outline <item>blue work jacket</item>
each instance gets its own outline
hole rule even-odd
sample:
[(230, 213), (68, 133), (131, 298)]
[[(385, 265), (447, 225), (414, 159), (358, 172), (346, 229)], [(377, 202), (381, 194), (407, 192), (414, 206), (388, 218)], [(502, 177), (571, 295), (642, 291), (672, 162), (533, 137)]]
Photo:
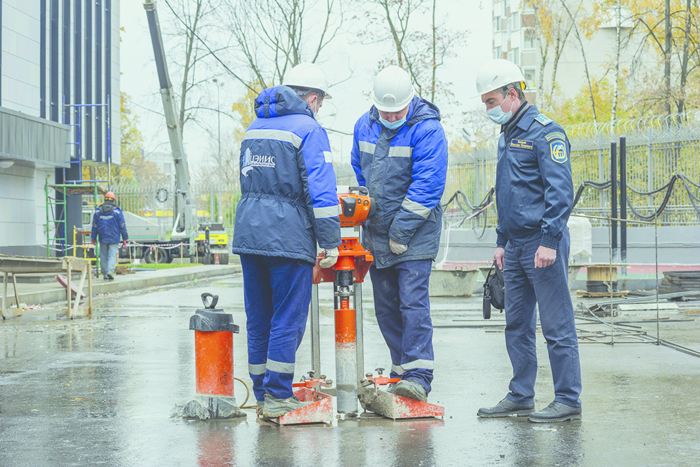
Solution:
[[(355, 128), (351, 162), (359, 185), (367, 187), (376, 207), (374, 214), (363, 225), (362, 245), (374, 255), (376, 267), (381, 269), (409, 260), (434, 260), (438, 252), (442, 218), (441, 198), (445, 187), (448, 155), (446, 137), (440, 121), (440, 110), (432, 103), (415, 96), (410, 104), (406, 123), (397, 130), (389, 130), (380, 124), (378, 110), (374, 106), (357, 121)], [(397, 256), (390, 249), (389, 238), (400, 244), (407, 245), (409, 250)]]
[(496, 199), (498, 215), (497, 246), (504, 248), (508, 241), (519, 244), (539, 239), (542, 246), (557, 249), (573, 206), (573, 188), (569, 140), (561, 126), (539, 112), (535, 106), (531, 106), (508, 134), (502, 133), (499, 140), (496, 187)]
[(240, 154), (240, 179), (242, 196), (237, 206), (232, 247), (233, 253), (283, 257), (315, 263), (318, 243), (324, 249), (337, 248), (341, 243), (339, 214), (340, 209), (329, 141), (326, 132), (315, 119), (310, 107), (291, 89), (285, 86), (275, 86), (262, 91), (255, 101), (255, 112), (258, 118), (251, 123), (244, 136)]
[(110, 201), (105, 201), (103, 204), (97, 207), (93, 216), (91, 235), (92, 240), (99, 238), (100, 243), (120, 243), (120, 237), (123, 241), (128, 239), (128, 234), (123, 214), (119, 207)]

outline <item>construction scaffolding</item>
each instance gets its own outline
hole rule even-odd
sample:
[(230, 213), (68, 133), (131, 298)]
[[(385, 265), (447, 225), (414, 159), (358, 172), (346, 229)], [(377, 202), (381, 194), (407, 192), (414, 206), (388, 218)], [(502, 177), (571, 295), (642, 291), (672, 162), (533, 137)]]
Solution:
[[(83, 182), (78, 182), (74, 183), (66, 184), (45, 185), (46, 207), (46, 221), (47, 257), (52, 257), (52, 251), (60, 254), (60, 256), (69, 256), (72, 250), (76, 249), (76, 245), (68, 243), (66, 219), (67, 219), (67, 200), (69, 196), (76, 195), (88, 195), (94, 199), (95, 206), (98, 202), (98, 197), (106, 192), (104, 188), (99, 187), (97, 183)], [(99, 258), (99, 253), (96, 246), (95, 256)]]
[[(46, 256), (51, 258), (53, 252), (57, 256), (71, 256), (78, 257), (76, 248), (83, 248), (83, 257), (87, 259), (87, 249), (92, 248), (84, 245), (85, 230), (74, 225), (72, 230), (68, 224), (68, 201), (70, 196), (81, 195), (80, 212), (77, 217), (82, 220), (82, 206), (84, 201), (92, 202), (95, 207), (99, 201), (99, 196), (107, 192), (98, 184), (106, 182), (109, 186), (109, 176), (111, 165), (111, 147), (110, 96), (108, 95), (106, 104), (65, 104), (65, 95), (63, 99), (62, 124), (72, 128), (76, 140), (65, 143), (69, 146), (71, 168), (77, 166), (77, 179), (68, 181), (68, 169), (63, 169), (63, 182), (51, 185), (45, 183), (46, 215)], [(83, 112), (94, 107), (100, 111), (106, 109), (106, 159), (108, 170), (108, 180), (82, 180), (83, 158)], [(70, 110), (74, 110), (76, 115), (76, 121), (72, 122)], [(96, 262), (100, 255), (96, 245), (94, 254)], [(83, 244), (77, 244), (78, 235), (82, 235)], [(87, 200), (82, 199), (87, 196)]]

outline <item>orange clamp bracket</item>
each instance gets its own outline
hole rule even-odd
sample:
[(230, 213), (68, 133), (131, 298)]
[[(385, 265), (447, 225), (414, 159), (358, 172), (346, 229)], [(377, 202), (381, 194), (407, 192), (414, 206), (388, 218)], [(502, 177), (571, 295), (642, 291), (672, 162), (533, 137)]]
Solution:
[(371, 377), (367, 378), (368, 380), (373, 382), (377, 385), (382, 386), (384, 385), (397, 383), (402, 380), (400, 379), (402, 378), (391, 378), (383, 376), (379, 376), (375, 377)]

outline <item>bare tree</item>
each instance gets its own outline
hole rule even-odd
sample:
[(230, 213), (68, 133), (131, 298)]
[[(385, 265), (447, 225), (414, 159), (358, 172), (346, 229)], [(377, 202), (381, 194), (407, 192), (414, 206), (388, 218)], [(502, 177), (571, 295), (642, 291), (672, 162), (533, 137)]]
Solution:
[[(691, 42), (691, 27), (694, 23), (697, 29), (697, 22), (693, 16), (691, 0), (686, 0), (685, 21), (683, 44), (681, 56), (680, 85), (680, 89), (679, 98), (677, 102), (677, 112), (682, 114), (685, 110), (686, 100), (686, 87), (689, 70), (689, 61), (691, 52), (690, 48)], [(697, 55), (697, 41), (693, 52)], [(697, 35), (695, 39), (697, 40)]]
[(698, 29), (698, 0), (689, 0), (678, 2), (649, 3), (640, 0), (630, 4), (634, 31), (642, 30), (640, 45), (636, 55), (641, 55), (644, 51), (643, 46), (650, 43), (663, 62), (662, 92), (653, 92), (650, 100), (662, 104), (665, 113), (671, 114), (675, 103), (675, 109), (678, 113), (685, 111), (686, 104), (688, 79), (700, 64), (700, 35)]
[[(379, 64), (380, 68), (390, 65), (396, 65), (405, 69), (409, 74), (418, 94), (432, 101), (436, 100), (438, 95), (449, 96), (454, 95), (449, 89), (449, 83), (442, 82), (438, 76), (438, 69), (445, 64), (445, 59), (454, 54), (454, 47), (466, 38), (468, 31), (457, 31), (449, 29), (446, 25), (445, 16), (438, 20), (437, 10), (438, 4), (436, 0), (355, 0), (361, 15), (356, 18), (364, 20), (365, 28), (358, 33), (362, 41), (372, 43), (382, 43), (387, 42), (393, 45), (391, 52)], [(421, 29), (418, 25), (425, 15), (430, 15), (430, 30)]]
[(500, 127), (493, 124), (482, 108), (472, 108), (462, 113), (463, 136), (468, 142), (468, 148), (478, 148), (485, 147), (497, 137), (500, 131)]
[(576, 12), (570, 21), (560, 11), (554, 20), (556, 24), (555, 29), (553, 48), (554, 48), (554, 54), (550, 94), (550, 101), (552, 94), (556, 88), (556, 78), (560, 59), (568, 38), (575, 25), (576, 18), (584, 0), (580, 0)]
[(672, 43), (671, 18), (670, 0), (664, 0), (664, 73), (665, 95), (664, 106), (667, 114), (671, 114), (671, 63)]
[(579, 29), (576, 24), (574, 15), (571, 12), (564, 0), (560, 0), (561, 5), (563, 6), (572, 23), (576, 39), (579, 43), (584, 64), (584, 69), (588, 86), (591, 103), (594, 124), (597, 128), (597, 115), (595, 105), (595, 101), (592, 86), (591, 77), (589, 71), (583, 42), (580, 35)]
[(254, 87), (258, 89), (263, 89), (271, 85), (281, 83), (287, 71), (296, 65), (305, 61), (315, 63), (329, 44), (336, 37), (343, 23), (343, 10), (341, 0), (319, 0), (315, 1), (299, 0), (224, 0), (226, 5), (225, 28), (231, 35), (232, 41), (243, 57), (242, 62), (250, 72)]
[(221, 6), (221, 0), (167, 0), (166, 4), (176, 19), (173, 23), (175, 27), (164, 32), (168, 37), (172, 52), (169, 56), (172, 66), (170, 72), (173, 77), (180, 77), (176, 80), (179, 102), (179, 119), (183, 134), (185, 125), (189, 120), (198, 123), (196, 117), (199, 110), (213, 110), (209, 104), (209, 98), (206, 92), (197, 92), (215, 76), (215, 72), (210, 67), (206, 66), (206, 61), (211, 60), (212, 56), (227, 49), (227, 45), (208, 45), (216, 43), (216, 27), (217, 13)]
[[(538, 79), (538, 91), (546, 100), (545, 105), (551, 105), (554, 92), (557, 88), (557, 81), (558, 65), (581, 6), (583, 0), (579, 0), (572, 20), (561, 7), (556, 0), (529, 0), (528, 5), (535, 10), (534, 21), (531, 28), (531, 34), (537, 37), (538, 47), (540, 55), (540, 69)], [(551, 56), (552, 66), (550, 86), (548, 90), (545, 86), (545, 68)]]
[(614, 9), (615, 31), (615, 56), (613, 65), (614, 71), (613, 93), (611, 107), (611, 119), (612, 129), (616, 128), (617, 115), (619, 96), (619, 89), (621, 69), (621, 53), (626, 44), (626, 39), (629, 39), (629, 36), (623, 38), (622, 26), (623, 20), (627, 20), (622, 15), (622, 4), (621, 0), (614, 0), (616, 1)]

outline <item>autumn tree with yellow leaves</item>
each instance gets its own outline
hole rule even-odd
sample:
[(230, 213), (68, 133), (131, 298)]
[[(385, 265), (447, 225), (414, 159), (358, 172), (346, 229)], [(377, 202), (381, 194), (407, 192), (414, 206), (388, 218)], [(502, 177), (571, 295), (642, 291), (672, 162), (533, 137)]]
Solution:
[(659, 66), (664, 72), (649, 77), (645, 91), (645, 105), (658, 113), (663, 107), (663, 112), (667, 114), (684, 112), (688, 106), (697, 107), (700, 103), (698, 68), (700, 64), (700, 7), (697, 0), (664, 0), (660, 2), (653, 2), (649, 0), (628, 0), (624, 3), (629, 7), (631, 20), (635, 23), (631, 33), (642, 35), (644, 41), (649, 44), (656, 54)]
[[(550, 108), (559, 122), (569, 124), (587, 121), (600, 122), (630, 117), (637, 118), (645, 115), (683, 113), (689, 108), (699, 108), (700, 100), (698, 67), (700, 63), (700, 7), (697, 0), (664, 0), (660, 3), (647, 0), (573, 0), (528, 0), (528, 5), (536, 11), (533, 27), (537, 32), (541, 67), (538, 85), (538, 96), (542, 96), (541, 106)], [(614, 48), (602, 74), (596, 75), (585, 70), (587, 83), (576, 96), (563, 102), (555, 102), (551, 95), (558, 87), (556, 80), (557, 50), (573, 38), (578, 44), (586, 66), (586, 49), (583, 42), (610, 25), (616, 30)], [(544, 71), (548, 61), (553, 61), (551, 79), (547, 80)], [(635, 74), (635, 86), (630, 87), (627, 82)]]
[(109, 180), (111, 184), (141, 184), (167, 178), (165, 174), (161, 172), (156, 164), (147, 160), (144, 155), (143, 146), (144, 138), (138, 127), (139, 117), (133, 114), (129, 106), (130, 96), (122, 91), (120, 98), (120, 120), (121, 124), (119, 129), (112, 128), (112, 131), (119, 130), (121, 137), (121, 161), (119, 165), (113, 164), (109, 168), (104, 164), (99, 165), (83, 166), (83, 180)]
[[(552, 94), (558, 89), (557, 78), (558, 65), (563, 51), (569, 39), (574, 25), (562, 7), (559, 1), (545, 0), (526, 0), (525, 5), (533, 9), (535, 13), (532, 24), (528, 24), (529, 34), (536, 39), (540, 65), (536, 88), (542, 99), (538, 104), (544, 109), (551, 108), (553, 104)], [(545, 69), (551, 59), (552, 70), (548, 80), (546, 80)], [(578, 15), (581, 0), (577, 0), (578, 4), (574, 18)]]

